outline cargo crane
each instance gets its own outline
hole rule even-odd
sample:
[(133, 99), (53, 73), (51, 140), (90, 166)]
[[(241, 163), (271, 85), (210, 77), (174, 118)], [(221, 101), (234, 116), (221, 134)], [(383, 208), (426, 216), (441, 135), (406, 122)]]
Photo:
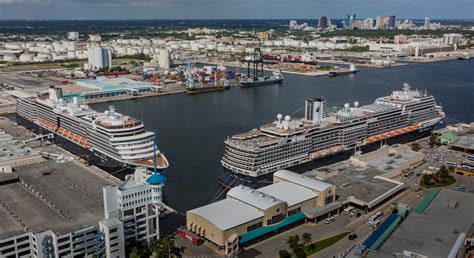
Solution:
[(262, 54), (260, 48), (255, 48), (254, 52), (252, 56), (248, 56), (244, 59), (247, 63), (247, 78), (250, 78), (251, 70), (252, 68), (252, 76), (253, 80), (257, 81), (259, 77), (263, 77), (263, 59)]

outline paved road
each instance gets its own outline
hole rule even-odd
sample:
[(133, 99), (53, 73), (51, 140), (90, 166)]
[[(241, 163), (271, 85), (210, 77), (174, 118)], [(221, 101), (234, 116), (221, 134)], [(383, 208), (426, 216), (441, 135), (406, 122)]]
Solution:
[(373, 211), (345, 226), (346, 230), (344, 231), (349, 231), (353, 232), (357, 234), (358, 238), (354, 240), (350, 240), (347, 238), (343, 239), (331, 246), (315, 254), (310, 257), (331, 257), (341, 255), (348, 252), (355, 244), (359, 244), (363, 242), (369, 236), (372, 231), (372, 229), (367, 221), (370, 216), (377, 211), (382, 210), (384, 211), (384, 214), (390, 214), (392, 211), (390, 204), (395, 202), (407, 204), (413, 206), (417, 206), (421, 201), (426, 193), (421, 193), (419, 194), (412, 191), (408, 191), (401, 194), (392, 200), (392, 201), (385, 204), (379, 209)]
[(278, 252), (284, 249), (288, 250), (289, 248), (286, 241), (290, 236), (297, 235), (301, 235), (306, 232), (311, 233), (313, 242), (347, 231), (344, 226), (356, 218), (340, 215), (342, 216), (336, 216), (336, 221), (328, 225), (321, 223), (315, 224), (311, 223), (305, 224), (299, 226), (260, 242), (254, 245), (247, 247), (245, 252), (239, 255), (239, 257), (278, 257)]

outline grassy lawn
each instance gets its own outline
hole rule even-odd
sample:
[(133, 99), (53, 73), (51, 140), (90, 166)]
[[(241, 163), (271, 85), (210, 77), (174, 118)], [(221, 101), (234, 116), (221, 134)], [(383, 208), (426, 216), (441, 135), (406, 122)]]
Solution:
[(305, 248), (306, 254), (309, 256), (326, 248), (334, 244), (345, 237), (351, 233), (349, 232), (344, 232), (339, 234), (313, 243), (309, 245)]
[(334, 69), (336, 67), (332, 66), (321, 66), (317, 68), (318, 70), (325, 71), (329, 71)]

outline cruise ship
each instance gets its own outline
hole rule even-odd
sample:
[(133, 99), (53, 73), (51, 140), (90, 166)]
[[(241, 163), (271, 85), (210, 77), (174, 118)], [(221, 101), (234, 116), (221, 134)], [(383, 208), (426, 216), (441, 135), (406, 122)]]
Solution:
[(305, 104), (305, 118), (292, 118), (288, 116), (277, 115), (277, 120), (245, 133), (235, 135), (225, 140), (225, 152), (221, 162), (225, 172), (219, 177), (219, 183), (227, 187), (243, 184), (254, 187), (271, 183), (271, 175), (279, 169), (289, 169), (296, 172), (303, 172), (348, 158), (357, 151), (364, 152), (374, 150), (385, 145), (409, 142), (429, 135), (436, 126), (445, 116), (441, 106), (437, 105), (434, 97), (425, 91), (413, 90), (405, 83), (402, 90), (393, 92), (390, 96), (377, 98), (372, 104), (362, 106), (356, 101), (353, 106), (346, 104), (342, 107), (328, 107), (325, 100), (321, 98), (307, 100)]
[(49, 96), (43, 97), (19, 98), (17, 104), (17, 119), (18, 123), (38, 134), (45, 134), (52, 133), (54, 137), (54, 142), (65, 149), (97, 166), (110, 171), (114, 169), (128, 167), (142, 167), (153, 168), (155, 156), (157, 169), (162, 170), (168, 167), (169, 163), (163, 154), (158, 150), (154, 156), (155, 140), (155, 133), (145, 131), (144, 125), (141, 121), (117, 112), (111, 107), (103, 112), (98, 112), (85, 105), (79, 104), (76, 97), (70, 103), (63, 100), (61, 88), (49, 87)]

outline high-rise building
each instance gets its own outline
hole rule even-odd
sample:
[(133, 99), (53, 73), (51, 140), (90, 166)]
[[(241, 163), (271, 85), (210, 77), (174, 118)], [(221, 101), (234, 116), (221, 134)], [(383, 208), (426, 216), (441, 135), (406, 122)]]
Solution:
[(356, 14), (351, 15), (349, 14), (347, 15), (346, 24), (347, 28), (352, 28), (352, 21), (356, 19)]
[(387, 19), (387, 28), (390, 29), (394, 29), (396, 25), (396, 17), (392, 15), (393, 16), (388, 16)]
[[(125, 242), (148, 243), (159, 238), (159, 221), (160, 213), (168, 207), (162, 203), (162, 191), (166, 178), (157, 173), (151, 174), (144, 168), (137, 168), (134, 174), (127, 176), (124, 182), (118, 185), (102, 187), (103, 199), (97, 204), (94, 195), (87, 195), (83, 203), (75, 200), (81, 196), (81, 192), (74, 188), (71, 189), (69, 181), (52, 181), (58, 183), (53, 186), (42, 186), (46, 189), (55, 189), (54, 194), (60, 195), (64, 202), (51, 202), (39, 192), (31, 197), (38, 200), (38, 205), (31, 208), (32, 212), (30, 216), (35, 220), (25, 220), (29, 227), (23, 226), (26, 230), (17, 230), (8, 219), (0, 219), (0, 228), (15, 229), (10, 231), (0, 230), (0, 257), (35, 257), (40, 258), (55, 257), (105, 257), (118, 258), (125, 257)], [(29, 194), (36, 190), (27, 181), (9, 182), (9, 189), (19, 189), (18, 194)], [(56, 205), (67, 205), (67, 210), (61, 209)], [(69, 221), (65, 224), (62, 219)], [(22, 187), (14, 185), (19, 183)]]
[(87, 48), (88, 62), (89, 63), (85, 64), (85, 68), (89, 70), (95, 70), (107, 67), (111, 68), (112, 64), (112, 53), (110, 49), (105, 49), (98, 45), (88, 45)]
[(429, 30), (431, 26), (430, 27), (431, 23), (431, 19), (427, 17), (426, 16), (424, 23), (424, 29)]
[(366, 18), (365, 21), (366, 25), (368, 29), (372, 29), (374, 26), (374, 19), (372, 18)]
[(377, 16), (376, 19), (376, 26), (375, 24), (376, 29), (384, 29), (385, 27), (385, 17), (383, 16)]
[(319, 28), (323, 28), (323, 29), (328, 27), (328, 21), (327, 17), (323, 16), (321, 16), (319, 20), (318, 25)]
[(150, 244), (152, 240), (159, 238), (159, 217), (160, 213), (164, 208), (162, 201), (162, 188), (167, 178), (158, 174), (149, 175), (147, 169), (143, 168), (137, 168), (134, 174), (127, 176), (124, 182), (120, 185), (109, 186), (103, 188), (104, 203), (105, 219), (115, 219), (124, 223), (124, 237), (125, 241), (143, 242)]
[(463, 35), (461, 34), (452, 33), (448, 34), (444, 34), (443, 37), (443, 43), (447, 45), (453, 45), (462, 43), (463, 39)]
[(397, 44), (405, 44), (407, 41), (407, 36), (402, 34), (398, 35), (395, 35), (394, 38), (394, 43)]
[(289, 28), (291, 29), (295, 29), (298, 25), (296, 20), (291, 20), (289, 24)]
[(79, 40), (79, 33), (74, 31), (69, 31), (71, 32), (67, 32), (67, 39), (70, 40)]
[(171, 58), (168, 49), (164, 48), (163, 49), (159, 49), (158, 55), (157, 57), (158, 65), (160, 68), (169, 69), (171, 66)]

